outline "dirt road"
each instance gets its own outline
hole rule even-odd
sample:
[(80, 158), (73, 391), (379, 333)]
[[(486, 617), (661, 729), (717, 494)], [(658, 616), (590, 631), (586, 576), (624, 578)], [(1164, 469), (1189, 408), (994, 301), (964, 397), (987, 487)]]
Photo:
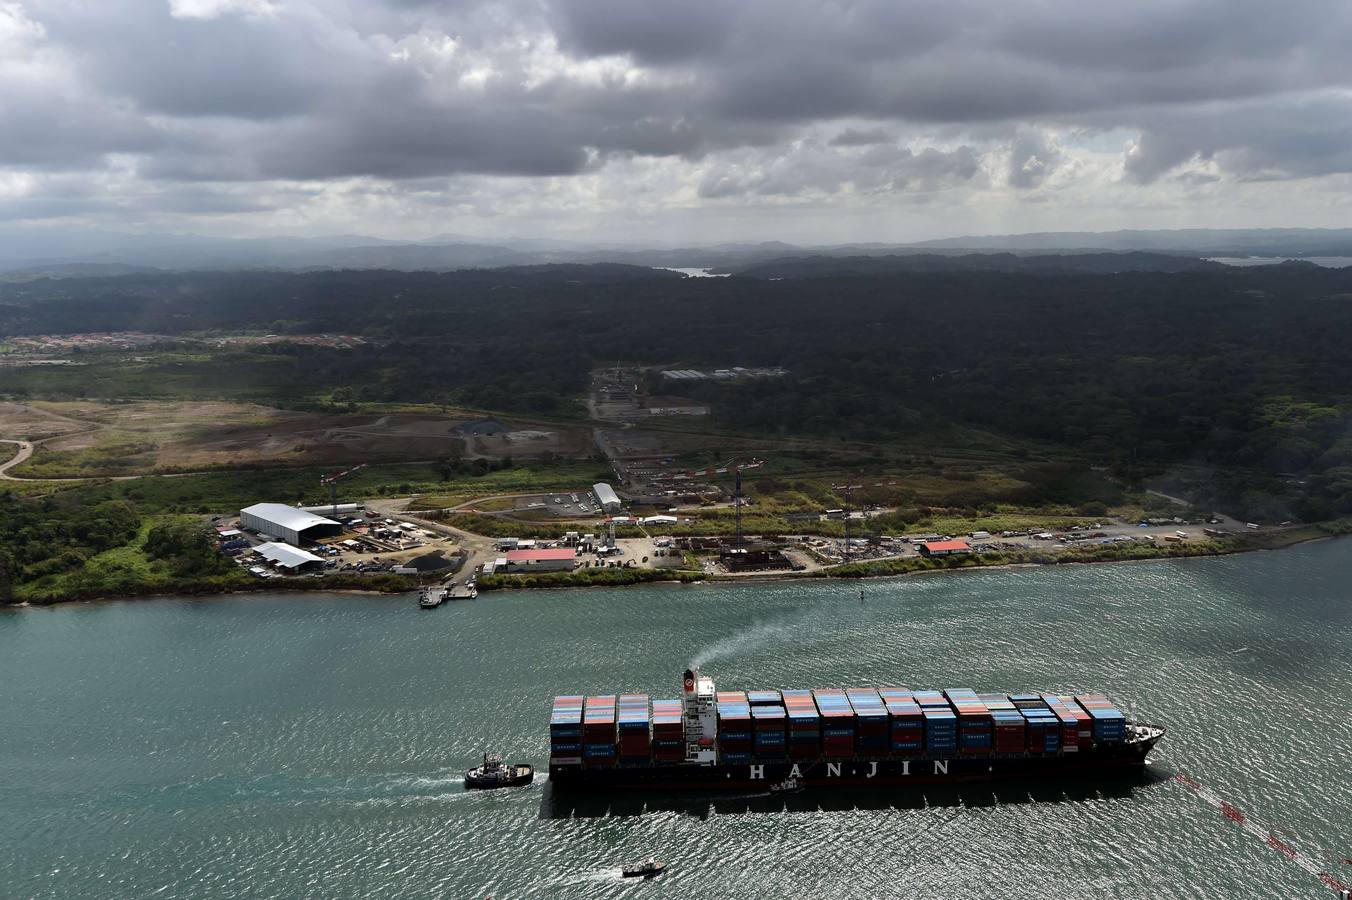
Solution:
[(31, 442), (24, 440), (12, 440), (0, 439), (0, 443), (14, 444), (18, 445), (18, 451), (12, 459), (0, 465), (0, 479), (7, 480), (22, 480), (8, 474), (8, 470), (22, 463), (31, 457), (34, 448)]

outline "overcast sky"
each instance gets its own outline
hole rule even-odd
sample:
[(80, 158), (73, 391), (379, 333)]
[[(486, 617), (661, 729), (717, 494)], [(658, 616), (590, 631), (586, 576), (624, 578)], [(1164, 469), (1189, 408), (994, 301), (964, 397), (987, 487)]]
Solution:
[(406, 239), (438, 234), (672, 241), (744, 240), (897, 241), (971, 233), (1159, 227), (1348, 226), (1352, 218), (1352, 5), (1342, 0), (998, 0), (651, 0), (0, 0), (0, 223), (246, 235), (359, 233)]

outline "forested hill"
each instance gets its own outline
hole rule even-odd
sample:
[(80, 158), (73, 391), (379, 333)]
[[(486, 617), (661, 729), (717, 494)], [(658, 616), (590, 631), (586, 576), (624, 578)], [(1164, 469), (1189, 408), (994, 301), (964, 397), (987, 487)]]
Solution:
[(792, 373), (785, 379), (681, 388), (711, 401), (719, 426), (770, 434), (815, 433), (875, 439), (922, 434), (943, 422), (960, 422), (1063, 445), (1129, 477), (1186, 466), (1204, 468), (1231, 498), (1250, 490), (1240, 471), (1309, 485), (1308, 519), (1321, 510), (1352, 511), (1352, 271), (1300, 265), (1171, 273), (914, 272), (773, 281), (743, 277), (698, 279), (628, 267), (556, 267), (452, 273), (328, 272), (307, 274), (221, 273), (62, 280), (0, 286), (0, 335), (131, 330), (177, 335), (244, 330), (282, 334), (337, 333), (364, 335), (371, 342), (352, 351), (285, 345), (159, 360), (119, 357), (106, 368), (0, 368), (0, 393), (13, 395), (162, 396), (193, 389), (205, 394), (287, 402), (353, 400), (457, 403), (491, 409), (567, 413), (586, 386), (590, 368), (619, 360), (648, 365), (703, 367), (782, 365)]
[(1043, 274), (1145, 272), (1223, 271), (1228, 268), (1222, 264), (1194, 257), (1144, 252), (1124, 253), (1092, 253), (1022, 256), (1009, 253), (989, 253), (956, 255), (922, 254), (836, 257), (828, 256), (788, 257), (749, 265), (734, 270), (736, 274), (764, 278), (792, 278), (923, 272), (960, 272), (965, 271)]

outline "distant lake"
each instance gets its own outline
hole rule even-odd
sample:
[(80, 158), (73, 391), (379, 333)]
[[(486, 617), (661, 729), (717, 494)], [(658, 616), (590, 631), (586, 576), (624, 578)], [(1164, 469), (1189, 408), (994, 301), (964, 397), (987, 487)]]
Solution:
[(1339, 256), (1327, 257), (1251, 257), (1213, 257), (1208, 260), (1232, 266), (1255, 266), (1279, 264), (1288, 260), (1310, 262), (1323, 267), (1338, 268), (1352, 266), (1352, 257)]
[(677, 272), (692, 277), (729, 277), (730, 273), (712, 273), (711, 267), (652, 267), (659, 270)]

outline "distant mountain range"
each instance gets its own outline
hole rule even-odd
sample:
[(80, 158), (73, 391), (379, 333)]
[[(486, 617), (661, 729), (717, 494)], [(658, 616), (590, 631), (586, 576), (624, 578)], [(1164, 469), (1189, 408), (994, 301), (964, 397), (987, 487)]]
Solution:
[(750, 265), (736, 270), (736, 274), (752, 277), (777, 279), (850, 275), (870, 275), (913, 272), (969, 271), (1014, 272), (1037, 274), (1144, 272), (1175, 272), (1228, 269), (1224, 264), (1193, 257), (1135, 251), (1122, 253), (1091, 252), (1049, 255), (1016, 255), (1012, 253), (967, 253), (959, 255), (944, 255), (916, 253), (875, 256), (828, 256), (790, 257)]
[[(1197, 258), (1216, 256), (1352, 256), (1352, 229), (1181, 230), (1043, 233), (949, 238), (908, 244), (862, 243), (821, 246), (797, 245), (780, 242), (729, 243), (667, 248), (538, 239), (518, 239), (490, 242), (445, 233), (422, 241), (402, 242), (357, 235), (231, 239), (185, 234), (132, 234), (96, 231), (33, 231), (0, 228), (0, 281), (126, 274), (158, 269), (170, 271), (260, 269), (299, 271), (325, 269), (450, 270), (563, 263), (617, 263), (651, 267), (704, 268), (763, 277), (792, 277), (791, 272), (821, 271), (826, 259), (850, 260), (834, 267), (844, 272), (961, 269), (1024, 271), (1048, 268), (1107, 271), (1146, 267), (1157, 272), (1194, 268)], [(1062, 256), (1061, 262), (1018, 263), (1019, 256)], [(1142, 253), (1134, 259), (1106, 258), (1123, 253)], [(1071, 263), (1070, 256), (1105, 257)], [(973, 256), (1000, 254), (984, 261)]]
[(908, 246), (920, 249), (994, 250), (1016, 252), (1040, 252), (1073, 250), (1150, 251), (1213, 257), (1272, 256), (1279, 257), (1352, 256), (1352, 229), (1277, 228), (1273, 229), (1220, 229), (1126, 230), (1107, 232), (1052, 232), (989, 236), (972, 236), (919, 242)]

